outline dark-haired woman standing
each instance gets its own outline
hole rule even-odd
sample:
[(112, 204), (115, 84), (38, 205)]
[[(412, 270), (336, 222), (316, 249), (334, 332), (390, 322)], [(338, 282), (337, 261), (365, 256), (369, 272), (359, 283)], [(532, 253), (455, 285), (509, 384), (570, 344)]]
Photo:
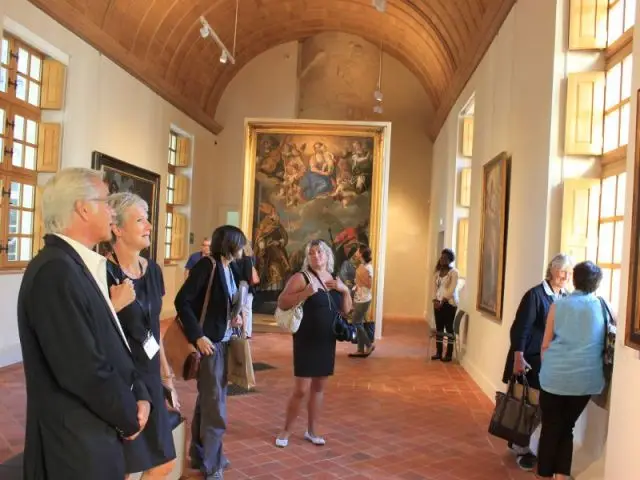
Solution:
[[(233, 332), (233, 327), (242, 326), (243, 321), (241, 315), (231, 319), (232, 305), (237, 301), (238, 283), (230, 267), (231, 262), (242, 256), (242, 250), (247, 242), (244, 233), (236, 227), (227, 225), (218, 228), (213, 232), (211, 243), (212, 259), (202, 259), (194, 266), (175, 299), (175, 307), (184, 327), (186, 336), (198, 349), (202, 355), (197, 381), (198, 393), (192, 423), (192, 434), (190, 450), (191, 464), (203, 472), (206, 480), (222, 479), (224, 470), (229, 466), (229, 462), (223, 452), (223, 436), (226, 429), (227, 363), (227, 347)], [(216, 268), (211, 288), (209, 301), (202, 327), (199, 323), (199, 316), (203, 308), (209, 279), (215, 263)]]
[(595, 293), (602, 279), (602, 270), (589, 260), (575, 265), (573, 272), (573, 280), (576, 290), (566, 297), (556, 301), (549, 310), (542, 345), (542, 364), (540, 374), (540, 406), (542, 410), (542, 428), (538, 451), (538, 477), (568, 480), (571, 473), (573, 446), (573, 430), (577, 420), (587, 405), (592, 395), (600, 394), (604, 387), (603, 358), (605, 327), (605, 306)]
[(435, 271), (434, 277), (435, 293), (433, 301), (437, 335), (436, 344), (436, 354), (432, 356), (432, 360), (436, 360), (440, 359), (444, 362), (451, 362), (453, 353), (453, 342), (447, 342), (447, 350), (445, 356), (442, 356), (443, 350), (443, 340), (445, 334), (453, 334), (453, 328), (455, 315), (457, 310), (458, 298), (458, 288), (457, 290), (459, 276), (458, 271), (452, 266), (456, 256), (453, 251), (449, 248), (442, 250), (440, 258)]

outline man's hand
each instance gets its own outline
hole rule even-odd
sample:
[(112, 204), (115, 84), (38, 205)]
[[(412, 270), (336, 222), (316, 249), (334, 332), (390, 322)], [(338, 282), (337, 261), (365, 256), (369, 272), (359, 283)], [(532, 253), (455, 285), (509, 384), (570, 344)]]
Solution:
[(198, 349), (202, 355), (206, 355), (208, 356), (213, 355), (215, 348), (212, 342), (206, 336), (202, 336), (196, 341), (196, 345)]
[(110, 286), (110, 297), (115, 311), (119, 312), (133, 302), (136, 297), (134, 286), (131, 280), (127, 278), (123, 283), (116, 285)]
[(126, 437), (125, 440), (132, 441), (136, 439), (144, 429), (148, 421), (149, 416), (150, 412), (150, 402), (143, 400), (137, 402), (137, 415), (138, 421), (140, 428), (138, 432), (129, 437)]

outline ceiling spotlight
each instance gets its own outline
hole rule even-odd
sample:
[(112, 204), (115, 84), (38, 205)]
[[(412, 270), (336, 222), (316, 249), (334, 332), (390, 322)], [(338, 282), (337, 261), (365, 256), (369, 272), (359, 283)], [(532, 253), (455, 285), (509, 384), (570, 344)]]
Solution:
[(373, 108), (373, 112), (378, 114), (382, 114), (383, 113), (383, 109), (382, 105), (375, 105)]
[(384, 12), (386, 11), (387, 1), (385, 0), (372, 0), (372, 4), (376, 9), (376, 10), (380, 12)]
[(376, 101), (381, 102), (382, 102), (383, 98), (383, 93), (379, 90), (381, 89), (377, 89), (373, 94)]
[[(231, 52), (227, 48), (221, 40), (215, 31), (208, 23), (204, 17), (200, 17), (200, 21), (202, 25), (199, 31), (201, 36), (205, 38), (209, 37), (219, 46), (222, 51), (220, 58), (220, 62), (224, 64), (231, 61), (231, 64), (235, 64), (235, 59)], [(235, 45), (234, 50), (235, 52)]]

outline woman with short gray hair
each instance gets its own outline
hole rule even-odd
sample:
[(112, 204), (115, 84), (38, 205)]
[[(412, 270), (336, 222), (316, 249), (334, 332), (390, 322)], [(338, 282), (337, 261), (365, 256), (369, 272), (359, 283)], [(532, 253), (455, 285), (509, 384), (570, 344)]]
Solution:
[(123, 330), (129, 342), (136, 366), (151, 395), (153, 407), (146, 427), (134, 441), (123, 443), (127, 473), (147, 472), (164, 477), (171, 471), (176, 454), (173, 442), (169, 416), (165, 401), (164, 388), (171, 392), (171, 403), (177, 408), (177, 397), (173, 383), (173, 375), (164, 354), (160, 332), (160, 314), (165, 290), (161, 269), (154, 261), (141, 257), (140, 252), (150, 247), (151, 225), (148, 219), (148, 205), (141, 197), (128, 191), (109, 196), (109, 204), (114, 212), (114, 222), (112, 226), (112, 251), (108, 258), (107, 268), (111, 299)]
[[(514, 375), (525, 376), (530, 387), (539, 390), (540, 386), (539, 375), (541, 367), (541, 351), (547, 316), (552, 304), (558, 299), (566, 295), (566, 287), (572, 277), (573, 265), (572, 259), (567, 254), (559, 253), (554, 256), (548, 264), (544, 281), (528, 290), (522, 298), (510, 331), (510, 337), (511, 343), (503, 375), (503, 382), (507, 384)], [(530, 471), (535, 467), (536, 458), (527, 445), (508, 445), (518, 456), (518, 465), (524, 470)]]

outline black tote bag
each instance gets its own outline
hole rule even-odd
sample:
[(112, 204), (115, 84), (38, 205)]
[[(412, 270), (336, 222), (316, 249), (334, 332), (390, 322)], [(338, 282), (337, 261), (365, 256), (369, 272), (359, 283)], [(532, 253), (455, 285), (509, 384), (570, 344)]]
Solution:
[(523, 387), (521, 396), (517, 396), (515, 392), (516, 376), (514, 375), (510, 379), (506, 393), (502, 392), (496, 392), (496, 405), (490, 422), (488, 431), (492, 435), (505, 440), (519, 446), (525, 447), (529, 445), (532, 433), (539, 424), (541, 419), (541, 411), (539, 406), (532, 404), (529, 400), (529, 388), (526, 377), (522, 376)]

